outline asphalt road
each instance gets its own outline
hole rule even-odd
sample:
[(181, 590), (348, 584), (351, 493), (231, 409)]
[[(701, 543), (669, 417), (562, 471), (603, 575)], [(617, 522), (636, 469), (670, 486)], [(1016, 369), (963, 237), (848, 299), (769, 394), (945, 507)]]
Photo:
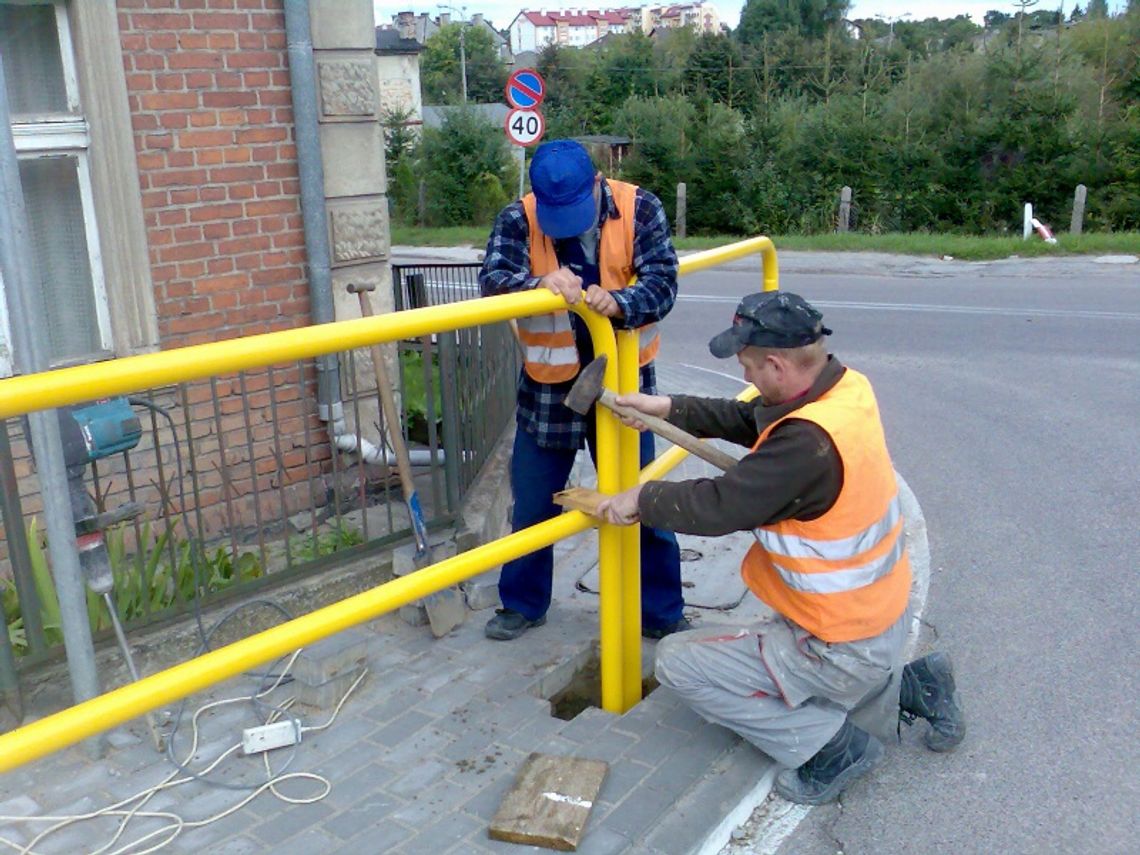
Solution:
[[(924, 507), (932, 555), (931, 587), (925, 615), (933, 645), (952, 653), (969, 725), (967, 741), (951, 756), (928, 753), (914, 727), (873, 774), (850, 788), (840, 805), (806, 810), (755, 843), (755, 853), (1106, 853), (1138, 851), (1140, 833), (1140, 747), (1136, 713), (1140, 532), (1140, 265), (1077, 260), (1015, 260), (979, 264), (876, 256), (781, 253), (781, 287), (802, 294), (823, 311), (836, 355), (869, 376), (877, 391), (894, 461)], [(758, 261), (747, 261), (682, 279), (679, 303), (665, 323), (661, 360), (739, 375), (735, 361), (711, 358), (705, 342), (729, 322), (737, 298), (760, 287)]]

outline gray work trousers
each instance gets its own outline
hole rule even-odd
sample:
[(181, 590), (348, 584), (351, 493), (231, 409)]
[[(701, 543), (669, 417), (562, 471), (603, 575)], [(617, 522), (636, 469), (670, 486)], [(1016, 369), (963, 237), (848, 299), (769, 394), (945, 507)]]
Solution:
[(908, 609), (891, 628), (876, 637), (853, 642), (829, 644), (809, 634), (806, 630), (780, 617), (750, 626), (712, 625), (667, 636), (658, 644), (654, 671), (659, 682), (677, 692), (691, 708), (707, 720), (735, 731), (784, 767), (797, 768), (820, 750), (838, 731), (849, 714), (854, 724), (883, 739), (896, 728), (902, 660), (910, 619)]

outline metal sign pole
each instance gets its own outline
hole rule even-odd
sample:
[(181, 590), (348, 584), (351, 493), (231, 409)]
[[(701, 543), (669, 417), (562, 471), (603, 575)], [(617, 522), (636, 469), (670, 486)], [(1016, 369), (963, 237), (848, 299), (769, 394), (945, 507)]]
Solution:
[[(55, 409), (29, 414), (32, 441), (41, 488), (46, 527), (74, 701), (79, 704), (100, 694), (91, 633), (86, 606), (86, 594), (79, 562), (58, 421)], [(50, 368), (44, 334), (46, 313), (34, 256), (30, 250), (30, 232), (14, 143), (2, 56), (0, 56), (0, 209), (6, 213), (0, 232), (0, 264), (9, 311), (16, 366), (23, 373), (37, 373)]]
[(525, 147), (521, 146), (517, 146), (519, 165), (519, 183), (518, 198), (520, 199), (524, 196), (526, 163)]

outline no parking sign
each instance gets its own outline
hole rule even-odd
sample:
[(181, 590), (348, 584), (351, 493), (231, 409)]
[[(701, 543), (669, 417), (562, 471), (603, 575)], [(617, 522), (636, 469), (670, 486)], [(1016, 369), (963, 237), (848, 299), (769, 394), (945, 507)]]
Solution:
[(526, 68), (513, 71), (508, 79), (505, 89), (506, 100), (512, 108), (527, 110), (536, 109), (542, 103), (545, 93), (545, 84), (540, 74), (535, 69)]

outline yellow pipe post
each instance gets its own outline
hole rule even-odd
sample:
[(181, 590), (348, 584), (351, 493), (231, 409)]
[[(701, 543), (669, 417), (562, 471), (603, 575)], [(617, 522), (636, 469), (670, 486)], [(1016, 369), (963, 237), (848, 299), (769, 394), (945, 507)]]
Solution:
[[(622, 604), (621, 653), (623, 665), (622, 713), (629, 709), (641, 700), (641, 676), (642, 672), (641, 649), (641, 619), (640, 525), (620, 527), (622, 548)], [(639, 353), (639, 336), (636, 330), (617, 331), (618, 369), (618, 394), (637, 392), (640, 386)], [(619, 429), (620, 455), (620, 491), (636, 486), (640, 469), (640, 434), (633, 429), (621, 425)]]
[[(602, 524), (599, 530), (599, 620), (601, 701), (603, 710), (618, 713), (623, 712), (623, 667), (621, 630), (623, 593), (621, 531), (619, 527)], [(620, 451), (619, 422), (616, 416), (604, 407), (596, 406), (595, 410), (597, 443), (597, 487), (600, 492), (609, 494), (618, 493), (621, 481), (619, 462)], [(618, 355), (612, 324), (607, 318), (584, 308), (575, 307), (590, 328), (596, 356), (607, 355), (607, 362), (603, 383), (610, 388), (616, 388), (618, 380)]]

